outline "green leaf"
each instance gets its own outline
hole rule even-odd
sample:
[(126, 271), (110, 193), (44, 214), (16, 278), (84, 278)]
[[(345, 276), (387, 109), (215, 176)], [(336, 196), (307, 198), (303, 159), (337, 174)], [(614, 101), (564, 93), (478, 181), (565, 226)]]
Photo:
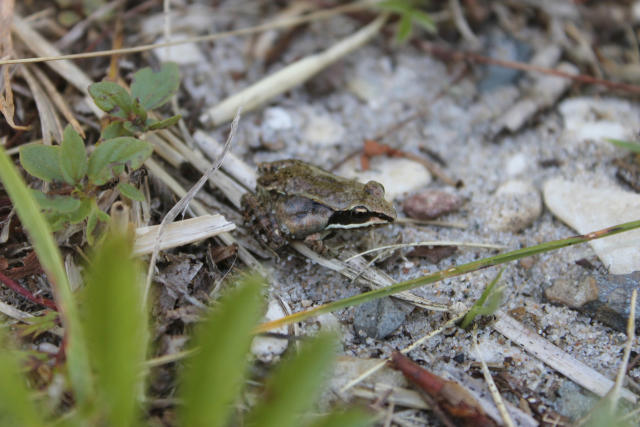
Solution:
[(149, 68), (144, 68), (135, 73), (131, 87), (132, 94), (135, 99), (139, 100), (142, 107), (148, 111), (164, 104), (169, 101), (178, 88), (180, 81), (179, 69), (176, 63), (169, 62), (163, 64), (161, 68), (158, 72), (154, 72)]
[(148, 342), (147, 318), (142, 296), (143, 282), (139, 266), (132, 256), (131, 241), (127, 236), (119, 233), (110, 233), (97, 250), (90, 265), (86, 280), (87, 285), (84, 291), (83, 315), (91, 365), (94, 369), (98, 394), (97, 402), (104, 422), (96, 425), (131, 426), (138, 420), (141, 408), (138, 396), (144, 381), (143, 368)]
[(104, 222), (110, 221), (110, 216), (99, 208), (95, 200), (92, 200), (91, 210), (88, 216), (86, 232), (86, 239), (90, 246), (93, 246), (96, 241), (96, 237), (99, 237), (95, 233), (96, 228), (99, 221)]
[(132, 200), (141, 201), (139, 202), (144, 202), (145, 200), (144, 194), (134, 186), (129, 183), (124, 182), (120, 182), (117, 186), (118, 189), (122, 195)]
[(66, 182), (72, 185), (78, 184), (85, 176), (87, 169), (87, 157), (84, 143), (79, 134), (75, 131), (71, 125), (67, 125), (64, 131), (62, 144), (58, 151), (59, 157), (59, 167), (63, 177)]
[(174, 125), (181, 119), (182, 115), (176, 115), (160, 121), (153, 121), (147, 120), (147, 130), (153, 130), (164, 129)]
[(46, 211), (52, 211), (64, 214), (73, 212), (79, 208), (81, 204), (81, 201), (71, 196), (57, 195), (50, 196), (45, 194), (38, 190), (32, 189), (30, 191), (42, 209)]
[(115, 121), (106, 126), (102, 131), (101, 138), (104, 142), (104, 140), (112, 139), (117, 137), (126, 136), (133, 136), (134, 134), (123, 128), (123, 121)]
[(30, 174), (49, 183), (54, 180), (59, 181), (65, 181), (59, 166), (59, 146), (50, 146), (36, 143), (21, 145), (19, 152), (20, 162), (23, 168)]
[(495, 288), (505, 268), (502, 268), (489, 285), (484, 290), (478, 299), (468, 311), (460, 324), (461, 328), (466, 329), (470, 326), (476, 317), (480, 315), (489, 315), (494, 313), (500, 305), (503, 295), (503, 288)]
[(280, 364), (273, 375), (267, 381), (263, 397), (248, 415), (247, 425), (255, 427), (293, 427), (301, 425), (301, 418), (309, 411), (319, 395), (323, 381), (329, 373), (334, 357), (336, 345), (335, 337), (323, 334), (313, 339), (303, 346), (299, 353), (290, 359)]
[(81, 409), (85, 407), (92, 393), (92, 376), (88, 361), (86, 345), (82, 325), (79, 320), (75, 303), (73, 299), (70, 286), (59, 249), (43, 216), (36, 201), (4, 150), (0, 146), (0, 179), (11, 200), (21, 222), (28, 234), (38, 257), (39, 261), (52, 284), (56, 303), (60, 309), (63, 325), (66, 330), (66, 352), (67, 368), (75, 399)]
[(437, 33), (437, 28), (435, 23), (429, 14), (419, 10), (415, 9), (410, 12), (411, 19), (423, 28), (428, 31), (432, 33)]
[(184, 404), (179, 410), (180, 425), (198, 427), (202, 426), (221, 427), (226, 426), (233, 409), (232, 405), (237, 398), (243, 385), (248, 363), (248, 354), (252, 338), (252, 330), (257, 324), (262, 314), (262, 303), (261, 290), (265, 281), (259, 276), (254, 274), (243, 279), (236, 288), (228, 292), (204, 322), (197, 329), (194, 340), (197, 351), (185, 368), (180, 395)]
[(131, 137), (119, 137), (105, 141), (98, 145), (89, 158), (88, 171), (88, 175), (91, 181), (96, 185), (102, 185), (113, 178), (113, 173), (119, 173), (124, 165), (128, 164), (130, 168), (135, 169), (139, 168), (145, 160), (151, 156), (153, 149), (150, 143)]
[(127, 118), (132, 109), (133, 100), (124, 88), (117, 84), (112, 82), (97, 82), (99, 83), (94, 83), (89, 86), (89, 93), (98, 107), (112, 116), (123, 118)]
[(4, 328), (0, 328), (0, 342), (3, 346), (0, 349), (0, 382), (3, 386), (0, 389), (0, 425), (7, 426), (20, 426), (35, 427), (45, 425), (38, 414), (43, 413), (38, 410), (31, 399), (26, 385), (27, 381), (20, 373), (21, 371), (15, 352), (11, 349), (7, 349), (6, 340), (4, 336)]
[(411, 12), (412, 6), (410, 2), (406, 0), (387, 0), (389, 1), (384, 1), (376, 4), (376, 6), (384, 10), (401, 14), (405, 14)]
[(126, 121), (121, 125), (123, 125), (123, 129), (128, 133), (132, 135), (140, 134), (140, 133), (144, 132), (144, 128), (139, 121)]
[(400, 19), (397, 25), (396, 32), (396, 41), (399, 43), (403, 43), (409, 39), (411, 35), (412, 30), (412, 26), (411, 17), (409, 14), (403, 14)]
[(94, 199), (88, 198), (81, 200), (80, 206), (75, 210), (67, 215), (67, 220), (71, 223), (77, 223), (83, 221), (90, 213), (92, 208), (93, 200)]
[(615, 139), (605, 138), (605, 140), (612, 143), (617, 146), (635, 153), (639, 153), (640, 155), (640, 143), (620, 140)]
[(137, 98), (135, 98), (133, 102), (133, 108), (132, 110), (135, 115), (137, 119), (136, 122), (144, 123), (147, 119), (147, 110), (141, 105), (141, 101)]
[(355, 409), (342, 412), (335, 411), (311, 423), (309, 427), (331, 427), (335, 426), (346, 427), (365, 427), (373, 425), (373, 424), (376, 419), (375, 417), (361, 410)]

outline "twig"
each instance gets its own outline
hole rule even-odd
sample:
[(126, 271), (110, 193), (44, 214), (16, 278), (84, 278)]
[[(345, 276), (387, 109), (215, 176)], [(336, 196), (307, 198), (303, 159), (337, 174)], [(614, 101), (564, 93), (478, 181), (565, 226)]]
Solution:
[(454, 51), (434, 44), (426, 41), (420, 41), (420, 44), (424, 50), (445, 60), (468, 61), (477, 63), (497, 65), (503, 67), (521, 70), (528, 72), (536, 72), (566, 78), (582, 84), (590, 84), (603, 86), (615, 90), (619, 90), (635, 94), (640, 94), (640, 86), (617, 82), (613, 82), (583, 74), (574, 74), (552, 69), (537, 66), (526, 63), (497, 59), (484, 56), (471, 52), (466, 52)]
[(391, 249), (421, 246), (461, 246), (494, 249), (505, 249), (504, 245), (481, 243), (472, 243), (456, 241), (423, 241), (421, 242), (416, 242), (397, 244), (381, 246), (367, 250), (368, 251), (361, 252), (346, 259), (345, 262), (348, 262), (356, 258), (375, 252)]
[(501, 396), (497, 388), (486, 363), (482, 357), (479, 349), (477, 335), (477, 331), (474, 329), (473, 337), (474, 349), (478, 356), (481, 366), (482, 372), (494, 402), (506, 427), (516, 427), (508, 412)]
[(620, 398), (622, 387), (628, 364), (631, 350), (635, 337), (635, 320), (636, 322), (635, 312), (638, 292), (637, 288), (633, 290), (630, 303), (630, 309), (627, 327), (627, 340), (625, 346), (621, 365), (618, 370), (614, 386), (612, 388), (610, 394), (610, 412), (614, 415)]
[(46, 307), (57, 311), (57, 307), (55, 303), (51, 300), (46, 298), (37, 296), (32, 293), (11, 279), (0, 272), (0, 281), (8, 287), (28, 300), (32, 302)]
[[(181, 45), (182, 44), (214, 41), (222, 38), (234, 36), (247, 35), (265, 31), (271, 29), (288, 27), (298, 25), (304, 23), (322, 19), (326, 19), (335, 15), (358, 10), (368, 7), (375, 2), (361, 1), (338, 7), (309, 14), (302, 17), (298, 17), (284, 20), (280, 20), (248, 28), (223, 32), (214, 34), (160, 43), (142, 45), (130, 48), (114, 49), (76, 54), (61, 55), (57, 54), (30, 58), (26, 58), (7, 60), (0, 60), (0, 65), (12, 64), (31, 63), (90, 58), (115, 55), (121, 55), (142, 52), (158, 48)], [(16, 14), (13, 18), (18, 18)]]

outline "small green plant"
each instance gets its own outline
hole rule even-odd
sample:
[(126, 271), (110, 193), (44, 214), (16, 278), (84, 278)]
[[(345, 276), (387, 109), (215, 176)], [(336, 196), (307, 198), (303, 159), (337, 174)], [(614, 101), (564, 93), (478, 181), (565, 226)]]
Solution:
[(636, 142), (627, 141), (615, 139), (607, 138), (605, 140), (617, 146), (630, 151), (637, 154), (640, 154), (640, 143)]
[(94, 240), (94, 232), (98, 221), (106, 222), (109, 216), (98, 207), (95, 196), (99, 187), (118, 179), (117, 188), (123, 196), (135, 200), (144, 200), (142, 193), (125, 179), (126, 167), (131, 171), (140, 168), (144, 161), (150, 157), (153, 151), (151, 144), (138, 138), (146, 132), (166, 128), (176, 123), (181, 116), (173, 116), (165, 120), (159, 121), (149, 117), (149, 111), (167, 103), (178, 88), (179, 76), (177, 64), (167, 63), (157, 73), (147, 68), (135, 72), (130, 95), (123, 87), (111, 82), (93, 83), (88, 89), (97, 106), (108, 113), (110, 123), (103, 129), (100, 142), (96, 144), (95, 149), (89, 154), (81, 137), (71, 126), (66, 126), (61, 145), (26, 144), (20, 148), (20, 162), (28, 173), (46, 182), (64, 183), (71, 187), (59, 189), (62, 194), (49, 195), (37, 190), (32, 190), (54, 232), (71, 223), (78, 223), (87, 219), (87, 239), (91, 245)]
[(504, 269), (503, 267), (489, 285), (484, 290), (481, 295), (465, 315), (460, 324), (461, 328), (466, 329), (471, 325), (477, 316), (481, 316), (492, 315), (498, 309), (503, 297), (504, 286), (496, 287), (496, 285), (500, 279)]
[(429, 14), (421, 10), (420, 7), (425, 2), (420, 0), (387, 0), (375, 5), (381, 9), (399, 15), (399, 20), (396, 29), (396, 41), (400, 43), (406, 42), (411, 36), (414, 23), (431, 33), (436, 33), (436, 26)]

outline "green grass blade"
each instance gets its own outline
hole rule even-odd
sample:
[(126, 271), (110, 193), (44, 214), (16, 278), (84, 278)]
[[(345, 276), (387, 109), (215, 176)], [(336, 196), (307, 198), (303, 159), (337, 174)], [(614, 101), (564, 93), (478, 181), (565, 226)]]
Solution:
[(361, 410), (354, 409), (342, 412), (334, 412), (315, 421), (310, 424), (310, 427), (332, 427), (336, 426), (345, 427), (367, 427), (372, 425), (376, 419), (375, 417)]
[(640, 228), (640, 220), (614, 225), (613, 226), (586, 234), (548, 242), (482, 259), (461, 265), (386, 287), (378, 289), (319, 306), (313, 309), (293, 314), (281, 319), (260, 325), (254, 332), (264, 332), (285, 325), (301, 321), (308, 318), (359, 304), (376, 299), (413, 289), (445, 279), (465, 274), (485, 268), (503, 264), (526, 257), (574, 245)]
[(273, 375), (267, 382), (263, 398), (258, 403), (249, 414), (247, 425), (253, 427), (293, 427), (301, 425), (301, 419), (312, 406), (321, 391), (321, 386), (334, 360), (336, 341), (334, 336), (324, 334), (315, 338), (305, 345), (297, 355), (280, 364)]
[(0, 146), (0, 178), (8, 194), (11, 199), (22, 224), (29, 235), (40, 263), (52, 284), (55, 300), (61, 315), (67, 336), (66, 349), (67, 364), (70, 380), (74, 390), (76, 401), (83, 405), (91, 395), (92, 388), (91, 377), (82, 327), (79, 321), (77, 310), (59, 250), (48, 225), (29, 189), (5, 152)]
[(640, 143), (621, 140), (608, 138), (605, 138), (605, 140), (617, 146), (635, 153), (640, 153)]
[(26, 384), (26, 379), (21, 375), (21, 371), (17, 359), (11, 350), (6, 348), (4, 333), (0, 329), (0, 342), (3, 346), (0, 350), (0, 387), (0, 425), (5, 426), (18, 426), (33, 427), (42, 426), (43, 422), (39, 416), (34, 403), (31, 399)]
[(137, 424), (140, 406), (138, 395), (142, 389), (144, 377), (142, 369), (146, 354), (148, 338), (146, 311), (142, 301), (143, 277), (141, 270), (131, 255), (131, 241), (124, 234), (111, 233), (97, 250), (90, 265), (84, 291), (84, 303), (82, 310), (91, 364), (95, 372), (98, 398), (96, 403), (107, 425), (118, 426), (128, 426)]
[[(498, 289), (494, 294), (494, 287), (500, 279), (505, 269), (503, 267), (488, 286), (487, 286), (478, 299), (468, 311), (460, 324), (461, 328), (467, 329), (478, 315), (492, 314), (497, 309), (502, 298), (502, 292)], [(484, 305), (489, 298), (489, 304), (486, 306)]]
[(263, 303), (261, 293), (264, 281), (259, 275), (250, 275), (243, 279), (239, 285), (225, 296), (216, 308), (197, 330), (194, 339), (198, 352), (194, 355), (185, 369), (181, 391), (181, 397), (184, 403), (179, 412), (180, 425), (192, 427), (209, 427), (226, 426), (233, 407), (233, 402), (237, 399), (242, 387), (249, 361), (248, 354), (252, 338), (252, 331), (261, 318)]

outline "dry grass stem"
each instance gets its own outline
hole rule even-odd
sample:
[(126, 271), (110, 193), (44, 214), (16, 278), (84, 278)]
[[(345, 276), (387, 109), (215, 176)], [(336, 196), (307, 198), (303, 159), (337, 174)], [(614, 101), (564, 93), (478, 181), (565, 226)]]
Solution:
[(627, 327), (627, 341), (626, 341), (623, 355), (622, 362), (619, 368), (614, 385), (610, 393), (610, 412), (615, 413), (621, 393), (622, 387), (627, 369), (630, 355), (635, 337), (635, 322), (636, 318), (635, 314), (638, 289), (634, 289), (632, 293), (630, 304), (630, 309)]
[(477, 337), (477, 331), (474, 331), (473, 336), (474, 349), (478, 357), (480, 363), (484, 378), (489, 389), (494, 402), (506, 427), (516, 427), (507, 410), (504, 402), (497, 388), (486, 363), (482, 357), (479, 349)]
[[(492, 324), (494, 329), (521, 346), (525, 350), (546, 364), (588, 390), (600, 396), (605, 396), (614, 384), (613, 381), (581, 362), (527, 328), (518, 321), (504, 313), (499, 311), (497, 315), (497, 320)], [(623, 388), (620, 393), (622, 397), (634, 404), (637, 400), (637, 396), (627, 389)]]
[(273, 98), (303, 83), (313, 76), (344, 56), (363, 45), (379, 32), (386, 20), (386, 15), (382, 15), (365, 27), (321, 53), (308, 56), (289, 65), (243, 90), (232, 95), (213, 107), (200, 117), (201, 121), (211, 123), (214, 127), (224, 123), (233, 117), (235, 111), (241, 106), (246, 111), (251, 111), (261, 106)]
[[(0, 65), (33, 63), (42, 62), (53, 62), (66, 60), (91, 58), (115, 55), (120, 55), (143, 52), (155, 49), (191, 43), (209, 42), (232, 36), (250, 35), (272, 29), (289, 27), (299, 25), (305, 23), (329, 18), (336, 15), (366, 9), (378, 1), (366, 1), (366, 0), (348, 4), (331, 9), (323, 10), (300, 17), (280, 20), (248, 28), (223, 32), (204, 36), (193, 37), (176, 41), (144, 45), (129, 48), (113, 49), (87, 53), (62, 55), (57, 49), (51, 51), (47, 53), (41, 53), (34, 50), (39, 56), (31, 58), (25, 58), (9, 60), (0, 60)], [(27, 24), (26, 20), (20, 18), (20, 24)], [(17, 24), (14, 19), (14, 26)]]
[[(235, 224), (228, 221), (221, 215), (217, 214), (215, 215), (206, 215), (174, 222), (165, 226), (162, 236), (159, 240), (159, 249), (163, 250), (192, 243), (212, 237), (224, 232), (235, 230)], [(155, 241), (158, 237), (159, 225), (140, 227), (136, 229), (136, 237), (133, 250), (133, 255), (145, 255), (150, 254), (153, 250)]]
[(349, 262), (356, 258), (361, 257), (368, 254), (390, 249), (397, 249), (409, 247), (424, 246), (454, 246), (471, 247), (493, 249), (505, 249), (504, 245), (485, 243), (478, 243), (455, 241), (424, 241), (422, 242), (417, 242), (397, 244), (381, 246), (367, 250), (368, 251), (361, 252), (346, 259), (345, 262)]

